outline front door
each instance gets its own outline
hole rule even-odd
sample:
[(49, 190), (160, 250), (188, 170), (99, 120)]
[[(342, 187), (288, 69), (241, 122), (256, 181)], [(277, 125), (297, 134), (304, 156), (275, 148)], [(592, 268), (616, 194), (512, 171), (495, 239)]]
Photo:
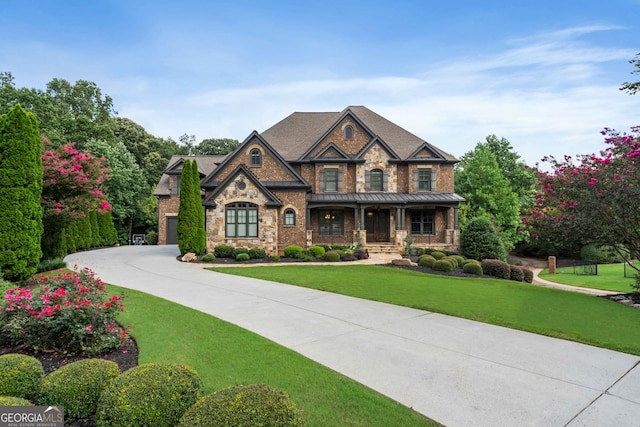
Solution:
[(390, 236), (390, 214), (389, 210), (369, 210), (365, 212), (365, 227), (367, 235), (367, 242), (389, 242)]

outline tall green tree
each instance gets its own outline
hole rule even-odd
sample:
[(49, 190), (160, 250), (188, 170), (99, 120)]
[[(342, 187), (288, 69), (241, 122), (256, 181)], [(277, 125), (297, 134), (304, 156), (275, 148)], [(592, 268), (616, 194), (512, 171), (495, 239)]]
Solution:
[(192, 201), (193, 187), (193, 182), (191, 168), (191, 161), (187, 158), (183, 164), (180, 182), (180, 200), (177, 223), (177, 236), (180, 253), (183, 254), (193, 251), (193, 239), (194, 231), (197, 221), (197, 214), (194, 210)]
[(105, 159), (105, 164), (109, 169), (110, 179), (104, 184), (112, 210), (113, 220), (121, 241), (127, 241), (130, 235), (134, 216), (138, 210), (138, 205), (147, 195), (150, 191), (145, 177), (134, 157), (120, 141), (110, 142), (102, 140), (90, 140), (86, 145), (86, 149), (95, 157)]
[(200, 256), (206, 252), (206, 240), (205, 219), (204, 210), (202, 204), (200, 181), (200, 177), (196, 160), (194, 159), (191, 167), (193, 188), (192, 189), (192, 198), (193, 208), (196, 214), (196, 222), (194, 226), (193, 247), (193, 251)]
[(506, 245), (510, 248), (519, 240), (518, 228), (521, 224), (520, 217), (518, 195), (513, 191), (510, 183), (505, 177), (495, 156), (487, 145), (481, 143), (476, 146), (474, 150), (464, 155), (456, 166), (455, 175), (455, 191), (466, 199), (466, 204), (463, 211), (467, 219), (487, 215), (493, 218), (505, 240)]
[(231, 153), (234, 149), (238, 147), (240, 143), (238, 140), (227, 138), (209, 138), (201, 141), (198, 145), (193, 148), (194, 155), (225, 155)]
[(42, 164), (40, 139), (36, 116), (16, 105), (5, 115), (0, 116), (0, 269), (5, 278), (12, 281), (24, 280), (34, 273), (42, 255), (40, 244), (43, 227), (42, 223), (43, 209), (40, 203), (42, 191)]

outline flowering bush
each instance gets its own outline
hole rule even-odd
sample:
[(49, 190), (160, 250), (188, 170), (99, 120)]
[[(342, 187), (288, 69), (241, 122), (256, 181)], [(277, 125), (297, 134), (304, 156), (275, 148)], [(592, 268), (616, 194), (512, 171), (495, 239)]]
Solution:
[(114, 295), (107, 298), (105, 294), (105, 284), (87, 268), (80, 270), (75, 266), (73, 272), (60, 272), (57, 276), (43, 277), (39, 288), (35, 290), (20, 288), (7, 289), (0, 305), (0, 333), (11, 345), (23, 345), (37, 350), (55, 350), (69, 355), (83, 353), (91, 356), (107, 350), (121, 347), (127, 332), (119, 328), (116, 322), (116, 314), (124, 310), (122, 298)]

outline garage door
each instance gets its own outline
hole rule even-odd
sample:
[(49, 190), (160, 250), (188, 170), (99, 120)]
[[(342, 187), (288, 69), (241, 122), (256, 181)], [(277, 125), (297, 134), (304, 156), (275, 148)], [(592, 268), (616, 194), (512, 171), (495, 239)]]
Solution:
[(177, 233), (177, 217), (166, 217), (166, 240), (167, 244), (178, 244)]

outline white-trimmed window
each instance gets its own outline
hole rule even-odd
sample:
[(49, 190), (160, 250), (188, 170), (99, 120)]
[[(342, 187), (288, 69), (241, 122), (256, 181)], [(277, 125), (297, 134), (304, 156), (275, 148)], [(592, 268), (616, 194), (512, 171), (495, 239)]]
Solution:
[(238, 237), (242, 238), (249, 237), (258, 237), (258, 206), (252, 203), (232, 203), (225, 206), (225, 234), (227, 238), (233, 238)]

